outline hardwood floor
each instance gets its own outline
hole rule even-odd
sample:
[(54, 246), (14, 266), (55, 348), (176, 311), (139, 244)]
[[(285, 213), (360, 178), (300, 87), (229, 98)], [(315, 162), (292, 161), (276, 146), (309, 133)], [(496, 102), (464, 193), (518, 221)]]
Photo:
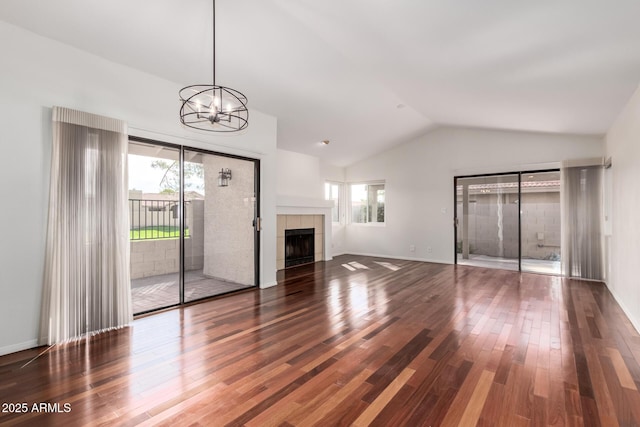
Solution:
[[(251, 291), (135, 320), (133, 327), (102, 334), (83, 341), (51, 348), (35, 360), (31, 360), (42, 348), (0, 357), (0, 403), (27, 403), (27, 414), (0, 413), (0, 423), (23, 425), (221, 425), (275, 426), (308, 425), (507, 426), (582, 425), (623, 426), (640, 425), (640, 337), (602, 283), (563, 280), (557, 277), (478, 268), (342, 255), (329, 262), (295, 268), (280, 274), (281, 285), (271, 289)], [(33, 403), (69, 404), (69, 413), (32, 412)]]

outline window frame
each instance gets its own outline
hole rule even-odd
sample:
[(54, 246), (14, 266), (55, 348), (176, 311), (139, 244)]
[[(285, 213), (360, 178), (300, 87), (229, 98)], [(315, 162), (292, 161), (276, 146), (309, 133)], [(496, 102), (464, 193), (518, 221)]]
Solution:
[[(371, 180), (369, 181), (356, 181), (347, 183), (348, 185), (348, 194), (347, 198), (348, 208), (348, 224), (351, 225), (369, 227), (382, 227), (386, 226), (387, 220), (386, 197), (386, 180)], [(382, 185), (385, 193), (383, 205), (384, 213), (384, 221), (377, 221), (355, 222), (353, 219), (353, 199), (352, 201), (353, 187), (355, 185), (378, 186)], [(370, 206), (369, 200), (367, 198), (367, 207)]]
[[(337, 200), (337, 205), (333, 206), (337, 209), (338, 222), (333, 220), (333, 207), (332, 210), (332, 217), (331, 215), (332, 224), (337, 225), (342, 225), (344, 222), (345, 190), (344, 192), (345, 183), (337, 181), (325, 180), (324, 186), (325, 192), (325, 200), (330, 201)], [(327, 198), (327, 186), (329, 186), (329, 191), (331, 196), (333, 195), (331, 190), (334, 185), (338, 187), (338, 193), (337, 198)]]

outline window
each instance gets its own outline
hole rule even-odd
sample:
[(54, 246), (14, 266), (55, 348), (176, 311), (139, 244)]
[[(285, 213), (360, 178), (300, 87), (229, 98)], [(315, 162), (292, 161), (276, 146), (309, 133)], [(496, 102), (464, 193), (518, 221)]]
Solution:
[(332, 222), (338, 223), (340, 222), (341, 208), (340, 196), (342, 184), (330, 182), (325, 182), (325, 200), (330, 200), (334, 201), (334, 206), (332, 210)]
[(360, 184), (351, 184), (351, 223), (385, 223), (385, 183), (362, 183)]

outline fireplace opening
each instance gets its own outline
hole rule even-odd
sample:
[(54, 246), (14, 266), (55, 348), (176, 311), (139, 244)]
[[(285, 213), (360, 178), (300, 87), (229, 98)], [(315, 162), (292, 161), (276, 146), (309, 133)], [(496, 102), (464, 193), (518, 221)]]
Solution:
[(289, 267), (302, 264), (310, 263), (314, 262), (314, 256), (315, 252), (314, 247), (315, 238), (314, 240), (315, 228), (308, 228), (306, 229), (295, 229), (285, 230), (285, 267)]

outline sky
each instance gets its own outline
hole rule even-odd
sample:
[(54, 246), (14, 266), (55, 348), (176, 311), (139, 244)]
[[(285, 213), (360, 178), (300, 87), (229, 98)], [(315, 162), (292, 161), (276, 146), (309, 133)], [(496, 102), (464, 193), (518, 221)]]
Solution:
[[(127, 187), (131, 190), (140, 190), (144, 193), (158, 193), (162, 191), (160, 183), (164, 175), (164, 170), (151, 167), (151, 163), (157, 160), (161, 160), (170, 163), (170, 160), (130, 154), (128, 156), (129, 186)], [(204, 196), (204, 186), (201, 179), (193, 178), (189, 181), (192, 185), (187, 189), (197, 191)]]
[(155, 160), (162, 160), (149, 157), (129, 154), (128, 158), (129, 166), (129, 189), (141, 190), (146, 193), (158, 193), (161, 191), (160, 182), (164, 174), (163, 170), (151, 168), (151, 163)]

